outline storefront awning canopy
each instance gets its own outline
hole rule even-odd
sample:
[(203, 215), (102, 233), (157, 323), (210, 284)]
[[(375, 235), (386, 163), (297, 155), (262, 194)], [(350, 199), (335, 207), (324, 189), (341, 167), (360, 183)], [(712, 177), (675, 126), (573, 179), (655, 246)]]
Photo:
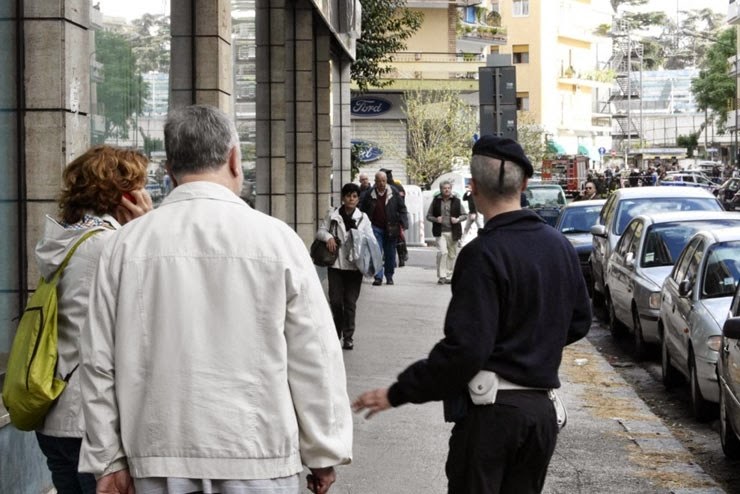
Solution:
[(580, 155), (589, 156), (590, 154), (589, 150), (586, 146), (582, 145), (578, 145), (578, 149), (577, 153)]
[(551, 154), (562, 155), (566, 154), (565, 149), (563, 146), (555, 141), (548, 141), (547, 144), (547, 153)]

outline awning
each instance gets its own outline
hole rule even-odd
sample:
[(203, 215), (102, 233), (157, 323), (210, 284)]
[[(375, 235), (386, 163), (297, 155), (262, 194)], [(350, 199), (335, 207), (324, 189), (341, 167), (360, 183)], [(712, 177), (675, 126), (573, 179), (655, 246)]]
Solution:
[(560, 144), (555, 141), (547, 141), (547, 153), (550, 154), (562, 155), (566, 154), (565, 148)]
[(589, 149), (585, 146), (581, 144), (579, 144), (578, 147), (577, 154), (585, 156), (590, 156), (590, 154)]

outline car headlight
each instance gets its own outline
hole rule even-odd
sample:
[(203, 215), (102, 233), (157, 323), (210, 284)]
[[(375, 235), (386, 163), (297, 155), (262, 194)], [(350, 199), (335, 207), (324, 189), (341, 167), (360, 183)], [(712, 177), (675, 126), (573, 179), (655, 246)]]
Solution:
[(656, 310), (660, 308), (660, 300), (661, 292), (652, 292), (649, 297), (649, 307), (652, 309), (656, 309)]
[(708, 348), (714, 351), (718, 352), (721, 346), (721, 336), (719, 335), (715, 335), (708, 338), (707, 339), (707, 344)]

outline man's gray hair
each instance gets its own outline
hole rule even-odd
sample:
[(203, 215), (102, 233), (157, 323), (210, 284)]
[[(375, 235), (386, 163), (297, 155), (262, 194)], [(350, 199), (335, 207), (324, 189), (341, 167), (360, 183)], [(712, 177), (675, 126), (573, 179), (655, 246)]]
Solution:
[[(476, 183), (478, 189), (481, 194), (486, 197), (494, 200), (498, 197), (519, 197), (525, 177), (523, 168), (515, 163), (481, 155), (473, 155), (471, 162), (471, 174)], [(500, 182), (500, 167), (504, 166), (503, 182)]]
[(452, 184), (450, 180), (444, 180), (439, 183), (439, 187), (440, 191), (442, 190), (445, 185), (450, 185), (448, 186), (452, 187)]
[(238, 136), (234, 122), (228, 115), (216, 107), (205, 105), (194, 105), (170, 110), (164, 129), (166, 156), (170, 169), (176, 177), (184, 174), (195, 173), (218, 169), (228, 161), (230, 151), (234, 145), (238, 145)]

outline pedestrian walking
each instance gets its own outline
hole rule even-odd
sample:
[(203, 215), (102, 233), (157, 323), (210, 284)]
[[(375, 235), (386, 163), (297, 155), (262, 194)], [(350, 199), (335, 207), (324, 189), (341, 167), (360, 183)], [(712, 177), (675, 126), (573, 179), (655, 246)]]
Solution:
[(361, 194), (365, 192), (367, 190), (371, 188), (370, 181), (367, 173), (363, 172), (361, 172), (358, 177), (359, 181), (360, 192)]
[(375, 185), (364, 194), (360, 203), (360, 208), (370, 219), (374, 234), (383, 254), (384, 266), (375, 276), (373, 285), (378, 286), (382, 284), (383, 276), (385, 276), (387, 285), (394, 285), (393, 277), (396, 265), (396, 248), (402, 229), (408, 229), (408, 216), (404, 198), (399, 194), (398, 190), (388, 184), (386, 172), (380, 171), (375, 174)]
[(431, 351), (428, 357), (409, 366), (389, 388), (372, 390), (362, 394), (352, 403), (356, 412), (366, 411), (368, 418), (393, 406), (444, 399), (445, 418), (454, 422), (446, 468), (449, 494), (508, 493), (541, 493), (557, 434), (556, 413), (548, 391), (560, 386), (558, 373), (563, 347), (585, 336), (591, 323), (590, 303), (575, 250), (565, 238), (549, 226), (535, 213), (520, 207), (520, 193), (533, 173), (532, 164), (514, 140), (487, 135), (480, 138), (473, 147), (471, 188), (479, 211), (486, 221), (483, 231), (460, 252), (452, 281), (452, 296), (444, 323), (444, 337)]
[(326, 298), (303, 240), (283, 222), (254, 210), (238, 196), (243, 180), (239, 140), (232, 118), (214, 107), (195, 105), (170, 111), (164, 130), (167, 167), (175, 187), (157, 210), (126, 226), (104, 248), (92, 288), (87, 323), (82, 335), (81, 381), (86, 428), (79, 469), (96, 475), (98, 492), (182, 493), (207, 492), (251, 494), (261, 492), (298, 494), (303, 464), (312, 471), (307, 483), (312, 492), (326, 493), (336, 477), (334, 466), (351, 462), (352, 424), (342, 355)]
[(463, 209), (461, 200), (452, 193), (452, 185), (450, 181), (446, 180), (439, 183), (440, 193), (434, 197), (428, 209), (426, 217), (432, 224), (432, 232), (437, 245), (437, 284), (449, 284), (451, 281), (454, 265), (458, 250), (458, 243), (462, 237), (462, 224), (468, 216)]
[[(351, 257), (354, 253), (349, 233), (353, 229), (369, 239), (377, 247), (369, 218), (358, 207), (360, 189), (357, 184), (348, 183), (343, 186), (341, 192), (341, 206), (330, 210), (322, 221), (315, 237), (325, 242), (330, 253), (338, 251), (337, 259), (333, 266), (328, 267), (329, 301), (338, 337), (343, 341), (343, 350), (353, 350), (354, 343), (356, 303), (361, 291), (363, 274)], [(334, 230), (336, 237), (332, 234)]]
[(473, 224), (475, 224), (477, 229), (482, 228), (481, 216), (477, 214), (474, 199), (472, 193), (470, 189), (470, 185), (468, 184), (463, 195), (462, 200), (466, 202), (467, 204), (468, 215), (463, 232), (463, 237), (465, 237), (469, 232)]
[(79, 453), (85, 428), (81, 406), (79, 373), (75, 372), (80, 364), (79, 340), (87, 309), (91, 282), (104, 245), (123, 224), (152, 210), (152, 201), (144, 187), (147, 180), (147, 158), (137, 152), (108, 146), (97, 146), (88, 150), (69, 164), (63, 172), (63, 188), (59, 204), (59, 218), (46, 217), (44, 234), (34, 250), (39, 271), (46, 280), (50, 280), (73, 248), (87, 234), (95, 232), (80, 244), (64, 268), (57, 286), (58, 334), (58, 359), (56, 363), (56, 377), (68, 381), (67, 386), (47, 414), (41, 428), (36, 431), (38, 444), (47, 462), (57, 494), (94, 494), (96, 489), (95, 476), (78, 472)]

